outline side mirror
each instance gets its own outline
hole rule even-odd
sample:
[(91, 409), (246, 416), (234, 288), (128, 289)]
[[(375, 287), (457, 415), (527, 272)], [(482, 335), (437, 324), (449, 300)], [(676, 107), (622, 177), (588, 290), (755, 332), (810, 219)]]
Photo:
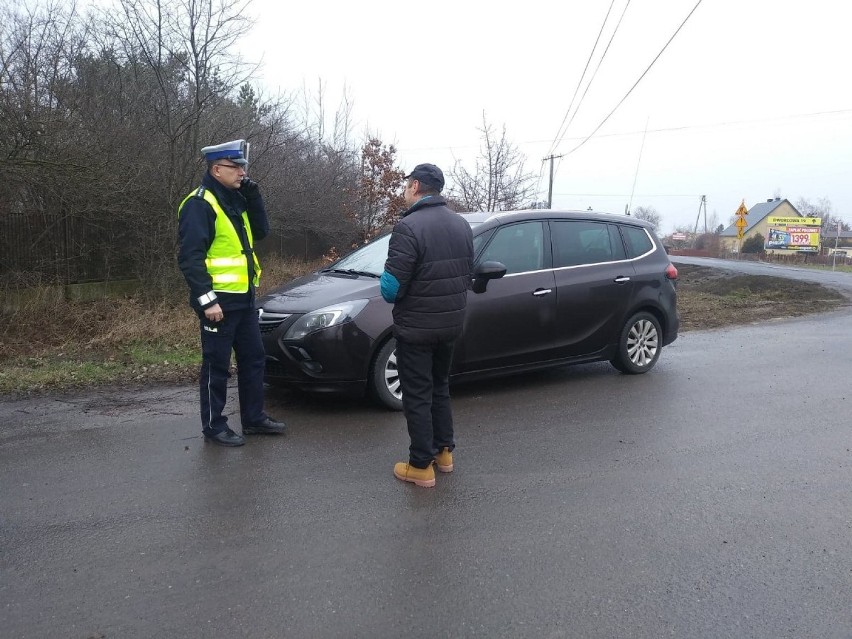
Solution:
[(503, 263), (495, 261), (486, 261), (476, 266), (473, 273), (473, 281), (472, 288), (473, 292), (478, 294), (486, 291), (488, 281), (494, 279), (502, 278), (506, 273), (506, 267)]

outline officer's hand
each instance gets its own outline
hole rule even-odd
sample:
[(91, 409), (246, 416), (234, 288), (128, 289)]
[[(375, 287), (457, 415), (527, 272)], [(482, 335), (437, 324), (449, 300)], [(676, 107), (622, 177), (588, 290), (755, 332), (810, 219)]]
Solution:
[(241, 182), (239, 192), (248, 200), (257, 199), (260, 195), (260, 189), (258, 183), (246, 177), (244, 177)]
[(220, 322), (223, 318), (223, 311), (218, 303), (204, 309), (204, 313), (207, 320), (211, 322)]

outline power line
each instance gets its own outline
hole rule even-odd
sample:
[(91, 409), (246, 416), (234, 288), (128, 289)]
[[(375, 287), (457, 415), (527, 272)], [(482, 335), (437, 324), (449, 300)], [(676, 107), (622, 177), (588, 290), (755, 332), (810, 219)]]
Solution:
[[(595, 136), (599, 139), (606, 138), (632, 136), (636, 135), (685, 131), (712, 128), (776, 122), (793, 119), (852, 114), (852, 109), (842, 109), (840, 110), (826, 111), (761, 118), (704, 124), (687, 125), (672, 127), (663, 127), (652, 129), (621, 132), (608, 133)], [(409, 148), (399, 147), (397, 151), (410, 152), (441, 150), (467, 149), (479, 148), (479, 145), (445, 145), (447, 146), (423, 147)], [(519, 141), (518, 144), (537, 144), (550, 143), (548, 139)], [(564, 138), (570, 140), (583, 140), (583, 136)]]
[(569, 155), (583, 146), (588, 140), (592, 138), (595, 134), (608, 120), (627, 98), (650, 70), (696, 10), (703, 0), (698, 0), (693, 8), (676, 30), (657, 55), (633, 85), (613, 109), (588, 136), (568, 153)]
[(592, 84), (603, 61), (604, 60), (618, 30), (631, 0), (627, 0), (621, 15), (611, 35), (606, 47), (603, 52), (589, 81), (571, 117), (561, 134), (557, 133), (559, 140), (550, 148), (551, 155), (563, 140), (565, 135), (573, 122)]
[[(842, 109), (844, 110), (827, 111), (788, 115), (765, 118), (757, 118), (746, 120), (712, 123), (708, 124), (686, 125), (675, 127), (663, 127), (655, 129), (649, 129), (645, 132), (641, 131), (635, 131), (603, 134), (596, 137), (601, 138), (637, 135), (640, 133), (654, 133), (671, 132), (707, 128), (711, 128), (781, 121), (791, 119), (836, 115), (845, 115), (852, 114), (852, 109)], [(583, 138), (580, 137), (568, 138), (575, 140)], [(545, 141), (540, 139), (539, 143)], [(536, 143), (534, 141), (527, 143)]]
[[(629, 196), (629, 193), (577, 193), (560, 192), (553, 195), (565, 196), (584, 197), (614, 197), (621, 198)], [(688, 194), (653, 194), (641, 193), (636, 196), (639, 197), (663, 197), (686, 198), (691, 198), (700, 197), (700, 194), (696, 194), (692, 193)]]
[(616, 0), (612, 0), (604, 19), (585, 66), (577, 85), (568, 108), (559, 127), (547, 155), (551, 155), (558, 144), (557, 139), (567, 119), (578, 93), (583, 80), (591, 62), (607, 21)]

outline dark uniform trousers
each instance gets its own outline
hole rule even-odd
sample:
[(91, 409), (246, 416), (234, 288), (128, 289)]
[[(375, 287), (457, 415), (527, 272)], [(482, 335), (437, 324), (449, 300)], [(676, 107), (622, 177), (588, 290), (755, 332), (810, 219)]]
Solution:
[(454, 341), (445, 341), (427, 345), (409, 343), (398, 339), (396, 345), (396, 355), (402, 391), (403, 410), (407, 421), (411, 445), (409, 459), (411, 465), (420, 468), (427, 468), (441, 448), (447, 447), (452, 451), (454, 447), (453, 419), (450, 402), (449, 385), (449, 375), (454, 345)]
[(263, 421), (265, 351), (263, 347), (256, 310), (251, 308), (225, 311), (221, 322), (209, 322), (202, 314), (200, 319), (202, 352), (202, 363), (200, 379), (200, 401), (202, 428), (207, 434), (214, 434), (227, 429), (227, 418), (222, 415), (225, 406), (232, 349), (235, 354), (238, 373), (238, 393), (242, 425), (255, 424)]

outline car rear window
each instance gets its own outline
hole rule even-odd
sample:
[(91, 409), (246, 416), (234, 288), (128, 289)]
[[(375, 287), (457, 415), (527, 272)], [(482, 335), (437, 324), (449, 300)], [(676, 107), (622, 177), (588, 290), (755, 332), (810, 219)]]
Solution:
[(625, 225), (621, 225), (621, 230), (625, 240), (625, 244), (627, 248), (628, 257), (633, 258), (643, 255), (649, 252), (653, 249), (653, 244), (646, 230), (642, 228)]

